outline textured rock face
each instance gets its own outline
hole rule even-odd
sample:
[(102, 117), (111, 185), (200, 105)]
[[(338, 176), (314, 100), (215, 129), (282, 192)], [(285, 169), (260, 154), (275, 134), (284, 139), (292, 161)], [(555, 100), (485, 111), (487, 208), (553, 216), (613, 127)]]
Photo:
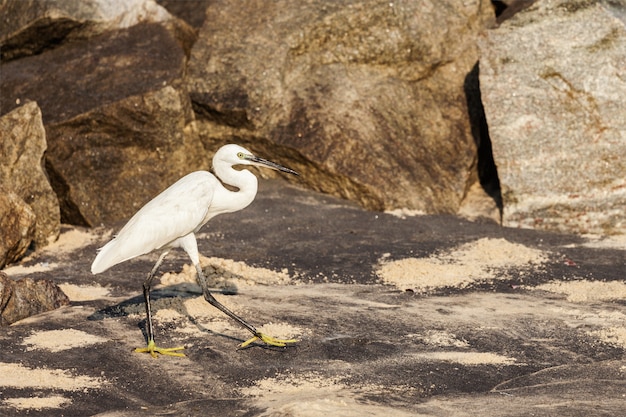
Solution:
[(492, 14), (490, 2), (424, 1), (413, 2), (274, 2), (269, 4), (250, 1), (241, 3), (217, 2), (208, 9), (206, 20), (191, 54), (188, 83), (194, 108), (203, 118), (203, 139), (207, 147), (230, 140), (254, 142), (253, 147), (265, 153), (298, 160), (295, 165), (303, 174), (302, 179), (310, 187), (358, 201), (365, 207), (378, 209), (405, 207), (431, 212), (456, 212), (469, 187), (476, 179), (476, 147), (471, 135), (463, 87), (464, 78), (477, 60), (476, 37)]
[(0, 118), (0, 184), (16, 193), (27, 204), (31, 207), (36, 217), (36, 223), (34, 240), (37, 246), (45, 246), (48, 242), (57, 238), (60, 230), (60, 215), (58, 199), (51, 186), (43, 167), (46, 147), (46, 138), (40, 110), (35, 102), (30, 102), (1, 117)]
[(182, 35), (183, 43), (189, 43), (194, 32), (174, 18), (164, 9), (151, 0), (8, 0), (0, 3), (0, 14), (5, 17), (0, 30), (1, 58), (5, 61), (41, 53), (46, 50), (55, 48), (63, 43), (78, 39), (84, 39), (99, 35), (106, 31), (132, 27), (140, 22), (147, 23), (159, 22)]
[(27, 250), (35, 235), (35, 228), (36, 216), (32, 209), (16, 194), (10, 190), (5, 188), (0, 183), (0, 268), (2, 268), (7, 264), (18, 260)]
[[(0, 85), (0, 116), (32, 100), (39, 105), (48, 143), (44, 167), (60, 203), (61, 221), (81, 225), (109, 224), (129, 217), (145, 202), (189, 171), (209, 168), (212, 154), (223, 143), (235, 142), (302, 172), (301, 185), (353, 200), (370, 209), (410, 208), (422, 213), (452, 212), (468, 217), (500, 218), (493, 200), (484, 199), (484, 188), (504, 210), (505, 225), (539, 226), (578, 232), (619, 232), (624, 230), (624, 114), (624, 1), (553, 1), (515, 0), (495, 2), (500, 25), (482, 37), (480, 67), (477, 41), (494, 20), (492, 1), (371, 1), (237, 2), (198, 0), (187, 2), (159, 1), (179, 16), (184, 16), (198, 32), (150, 0), (12, 1), (0, 2), (4, 20), (0, 30), (2, 55)], [(505, 192), (504, 201), (500, 200), (500, 184), (493, 161), (489, 133)]]
[(27, 317), (37, 314), (55, 309), (69, 304), (69, 298), (61, 291), (59, 287), (49, 280), (34, 280), (29, 278), (25, 278), (15, 281), (11, 279), (4, 273), (0, 271), (0, 326), (5, 326)]
[(540, 227), (574, 232), (613, 233), (626, 233), (626, 119), (625, 112), (626, 82), (624, 76), (626, 65), (626, 2), (572, 1), (539, 1), (496, 29), (489, 31), (481, 44), (480, 84), (504, 201), (504, 224), (511, 226)]
[[(476, 178), (476, 145), (471, 134), (463, 82), (478, 57), (474, 39), (492, 16), (491, 4), (487, 1), (394, 3), (373, 1), (332, 3), (313, 1), (296, 5), (278, 3), (269, 5), (193, 2), (194, 7), (210, 6), (188, 69), (186, 55), (192, 30), (148, 0), (136, 0), (114, 9), (106, 1), (92, 0), (85, 2), (8, 2), (1, 5), (9, 18), (0, 35), (3, 46), (0, 115), (28, 100), (38, 101), (49, 141), (45, 167), (60, 202), (62, 221), (82, 225), (109, 223), (129, 217), (145, 202), (188, 171), (208, 167), (211, 154), (224, 142), (237, 142), (302, 171), (305, 185), (360, 202), (365, 207), (379, 209), (406, 207), (428, 212), (457, 212)], [(203, 121), (196, 125), (191, 106)]]
[(93, 109), (66, 121), (49, 125), (50, 148), (48, 170), (59, 195), (68, 222), (93, 226), (128, 218), (150, 199), (188, 172), (208, 165), (205, 152), (193, 129), (186, 127), (189, 106), (185, 96), (170, 85), (158, 90), (126, 98), (111, 105)]
[(1, 109), (5, 111), (20, 100), (33, 99), (40, 105), (47, 132), (48, 146), (46, 168), (60, 201), (64, 222), (86, 225), (95, 225), (127, 218), (145, 202), (187, 172), (205, 165), (204, 150), (192, 127), (193, 115), (187, 96), (181, 88), (185, 59), (184, 51), (169, 31), (159, 24), (140, 24), (124, 30), (108, 32), (88, 40), (70, 42), (41, 54), (11, 61), (3, 66)]

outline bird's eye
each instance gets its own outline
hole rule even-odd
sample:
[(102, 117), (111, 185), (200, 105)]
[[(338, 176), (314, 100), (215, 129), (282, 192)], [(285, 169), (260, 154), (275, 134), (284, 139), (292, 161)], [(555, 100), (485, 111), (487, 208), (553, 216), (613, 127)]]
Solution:
[(238, 158), (240, 159), (244, 159), (244, 154), (242, 152), (238, 152), (237, 155)]

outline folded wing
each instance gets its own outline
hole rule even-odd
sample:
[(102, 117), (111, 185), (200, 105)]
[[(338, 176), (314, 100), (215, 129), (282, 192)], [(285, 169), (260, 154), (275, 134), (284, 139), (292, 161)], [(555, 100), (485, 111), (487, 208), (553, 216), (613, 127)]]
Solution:
[(220, 182), (210, 173), (206, 171), (198, 171), (187, 175), (169, 187), (140, 209), (111, 241), (101, 248), (92, 265), (91, 269), (93, 274), (100, 273), (117, 264), (157, 249), (162, 249), (176, 245), (176, 240), (198, 230), (209, 220), (208, 213), (214, 195), (214, 191)]

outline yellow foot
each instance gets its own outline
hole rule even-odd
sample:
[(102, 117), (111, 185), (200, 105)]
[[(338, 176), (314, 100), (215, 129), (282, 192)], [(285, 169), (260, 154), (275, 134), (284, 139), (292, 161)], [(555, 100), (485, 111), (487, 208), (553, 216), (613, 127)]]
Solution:
[(157, 353), (164, 355), (180, 357), (185, 357), (186, 355), (182, 353), (176, 352), (179, 350), (183, 350), (185, 347), (163, 348), (157, 347), (154, 340), (150, 340), (148, 344), (145, 348), (137, 348), (133, 351), (140, 353), (149, 353), (153, 358), (157, 358)]
[(282, 339), (277, 339), (259, 332), (257, 332), (252, 338), (240, 344), (238, 348), (243, 348), (258, 340), (260, 340), (269, 345), (274, 346), (283, 347), (287, 345), (285, 344), (291, 343), (295, 343), (298, 341), (295, 339), (290, 339), (286, 340)]

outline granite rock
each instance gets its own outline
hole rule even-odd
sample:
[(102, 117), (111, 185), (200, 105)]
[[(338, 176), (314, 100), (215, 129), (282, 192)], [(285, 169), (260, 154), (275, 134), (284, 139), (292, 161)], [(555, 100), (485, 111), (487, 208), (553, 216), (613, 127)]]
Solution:
[(495, 159), (502, 189), (504, 211), (503, 220), (506, 225), (543, 228), (580, 233), (626, 233), (626, 148), (626, 82), (623, 77), (626, 66), (626, 2), (580, 1), (549, 0), (538, 2), (504, 22), (497, 29), (489, 30), (481, 41), (480, 84)]

